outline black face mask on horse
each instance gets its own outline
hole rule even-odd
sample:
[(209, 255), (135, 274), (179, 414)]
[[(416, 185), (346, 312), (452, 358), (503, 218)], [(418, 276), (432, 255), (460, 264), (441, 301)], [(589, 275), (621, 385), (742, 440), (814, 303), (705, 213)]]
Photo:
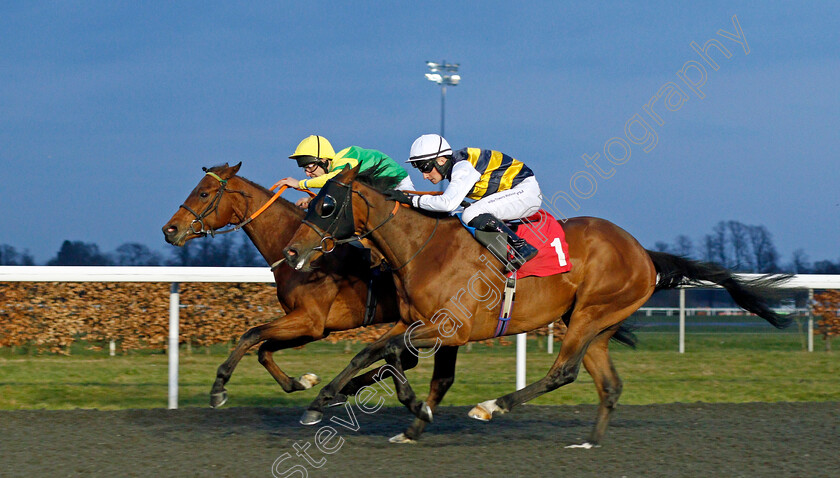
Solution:
[(318, 248), (324, 253), (332, 252), (336, 245), (355, 239), (355, 231), (351, 198), (352, 190), (351, 186), (334, 180), (329, 180), (311, 202), (303, 223), (311, 227), (321, 238), (321, 242)]

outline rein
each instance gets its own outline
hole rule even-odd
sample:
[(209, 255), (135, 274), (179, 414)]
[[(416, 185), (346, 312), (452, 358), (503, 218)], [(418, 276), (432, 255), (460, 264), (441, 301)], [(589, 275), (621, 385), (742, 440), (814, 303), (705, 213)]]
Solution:
[[(237, 231), (252, 221), (261, 214), (272, 204), (277, 200), (288, 187), (284, 185), (262, 206), (247, 218), (241, 222), (232, 226), (227, 229), (217, 229), (207, 228), (203, 220), (208, 216), (217, 210), (222, 196), (227, 190), (226, 188), (228, 181), (210, 171), (206, 171), (205, 174), (219, 181), (220, 185), (214, 197), (205, 209), (200, 214), (195, 212), (188, 206), (184, 204), (180, 206), (192, 214), (195, 218), (190, 224), (190, 231), (195, 234), (214, 237), (218, 235)], [(273, 191), (279, 186), (279, 182), (273, 185), (269, 190)], [(303, 190), (311, 196), (316, 196), (311, 191)], [(200, 225), (200, 229), (196, 230), (195, 226), (196, 222)], [(245, 195), (243, 191), (229, 191), (238, 193)], [(301, 189), (293, 188), (297, 190)]]

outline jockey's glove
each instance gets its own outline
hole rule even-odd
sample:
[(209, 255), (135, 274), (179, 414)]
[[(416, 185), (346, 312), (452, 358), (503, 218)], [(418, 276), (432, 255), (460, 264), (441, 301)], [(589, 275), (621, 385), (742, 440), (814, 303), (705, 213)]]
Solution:
[(385, 196), (390, 200), (405, 204), (410, 205), (412, 204), (411, 197), (402, 191), (394, 189), (391, 189), (384, 191)]

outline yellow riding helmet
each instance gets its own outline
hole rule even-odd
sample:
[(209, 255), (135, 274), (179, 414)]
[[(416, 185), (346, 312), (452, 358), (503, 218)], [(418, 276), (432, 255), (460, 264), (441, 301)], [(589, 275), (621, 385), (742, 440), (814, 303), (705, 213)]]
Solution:
[(295, 159), (300, 167), (304, 167), (314, 162), (320, 163), (326, 160), (332, 160), (335, 156), (335, 152), (329, 141), (324, 137), (316, 135), (311, 135), (301, 141), (294, 152), (289, 159)]

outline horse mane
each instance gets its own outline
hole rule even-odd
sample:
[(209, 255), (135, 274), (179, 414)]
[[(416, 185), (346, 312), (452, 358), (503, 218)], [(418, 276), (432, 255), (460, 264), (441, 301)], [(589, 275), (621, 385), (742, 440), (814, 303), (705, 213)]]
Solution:
[[(295, 204), (281, 196), (274, 203), (280, 203), (288, 209), (292, 211), (294, 215), (302, 219), (305, 215), (305, 211), (295, 205)], [(275, 193), (269, 189), (249, 179), (242, 176), (237, 175), (234, 176), (242, 180), (251, 186), (272, 197)], [(216, 165), (206, 170), (209, 172), (218, 173), (228, 168), (227, 163), (222, 165)]]
[(386, 168), (384, 165), (380, 164), (360, 172), (359, 171), (355, 179), (366, 185), (371, 187), (381, 193), (386, 190), (395, 188), (398, 182), (394, 176), (383, 176), (382, 173)]
[[(387, 189), (394, 189), (397, 184), (393, 177), (382, 177), (378, 174), (385, 168), (382, 165), (357, 173), (356, 180), (380, 193), (384, 193)], [(418, 208), (411, 208), (412, 211), (427, 217), (434, 219), (456, 219), (448, 213), (430, 211)]]

